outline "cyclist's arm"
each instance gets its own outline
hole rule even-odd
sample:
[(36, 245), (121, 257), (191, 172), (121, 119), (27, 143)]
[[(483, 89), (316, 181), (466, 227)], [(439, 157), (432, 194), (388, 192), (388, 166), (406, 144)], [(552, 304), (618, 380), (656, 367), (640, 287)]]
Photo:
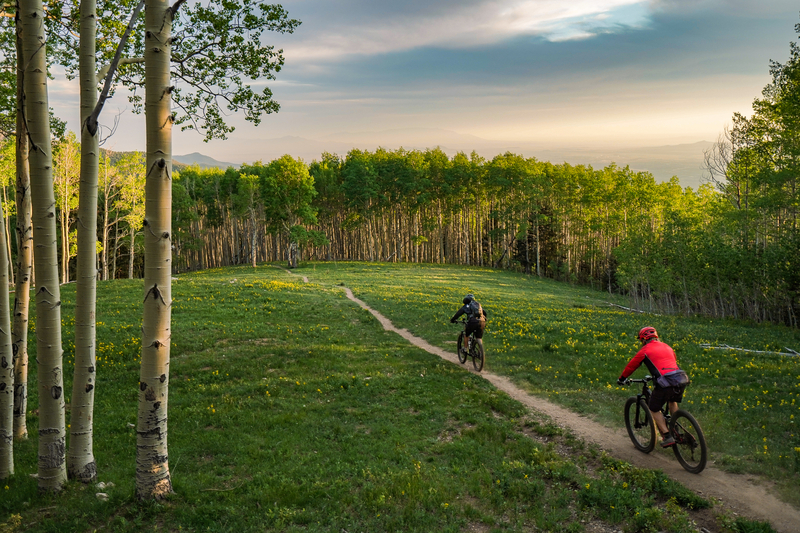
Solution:
[(466, 306), (462, 306), (457, 312), (450, 320), (451, 322), (455, 322), (458, 318), (466, 312)]
[(629, 362), (624, 369), (620, 375), (620, 379), (624, 379), (628, 377), (641, 365), (644, 360), (646, 354), (643, 347)]

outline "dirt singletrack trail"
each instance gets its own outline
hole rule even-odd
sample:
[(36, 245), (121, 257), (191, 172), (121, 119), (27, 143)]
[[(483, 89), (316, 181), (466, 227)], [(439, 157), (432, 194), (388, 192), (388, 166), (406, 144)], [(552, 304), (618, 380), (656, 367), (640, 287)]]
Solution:
[[(780, 500), (768, 491), (769, 482), (747, 475), (730, 474), (708, 465), (701, 474), (692, 474), (685, 471), (672, 454), (655, 451), (649, 454), (641, 453), (633, 447), (620, 417), (620, 429), (609, 428), (579, 414), (524, 391), (507, 378), (487, 371), (475, 372), (471, 365), (460, 365), (456, 354), (433, 345), (404, 329), (397, 328), (390, 320), (355, 296), (350, 288), (342, 287), (349, 299), (371, 313), (387, 331), (394, 332), (415, 346), (480, 376), (530, 409), (547, 415), (560, 427), (568, 430), (586, 442), (593, 443), (612, 456), (641, 468), (660, 469), (672, 479), (703, 496), (716, 499), (727, 509), (745, 518), (767, 521), (780, 533), (800, 533), (800, 510)], [(302, 276), (304, 282), (309, 283), (308, 277)], [(491, 350), (486, 360), (491, 361)], [(291, 275), (297, 275), (290, 271), (282, 269)]]
[(660, 469), (671, 478), (705, 497), (712, 497), (722, 502), (725, 507), (745, 517), (767, 521), (780, 533), (800, 533), (800, 511), (770, 494), (764, 484), (759, 484), (758, 480), (749, 476), (730, 474), (709, 466), (700, 474), (687, 473), (672, 455), (657, 453), (644, 454), (634, 448), (624, 428), (611, 429), (574, 412), (528, 393), (517, 386), (507, 378), (485, 371), (476, 374), (471, 366), (458, 363), (456, 354), (432, 345), (425, 340), (415, 336), (405, 329), (396, 328), (389, 319), (354, 296), (351, 289), (344, 287), (347, 297), (372, 314), (386, 330), (394, 332), (412, 344), (482, 377), (507, 394), (531, 409), (548, 415), (558, 426), (569, 430), (584, 441), (594, 443), (614, 457), (643, 468)]

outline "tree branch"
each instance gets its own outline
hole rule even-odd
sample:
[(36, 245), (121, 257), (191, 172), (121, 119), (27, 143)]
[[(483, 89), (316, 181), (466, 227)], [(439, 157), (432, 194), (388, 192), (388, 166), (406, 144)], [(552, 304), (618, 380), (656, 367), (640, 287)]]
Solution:
[[(144, 57), (137, 57), (135, 58), (121, 58), (118, 63), (117, 68), (122, 65), (137, 64), (144, 63)], [(111, 62), (101, 68), (97, 75), (96, 79), (97, 83), (103, 82), (105, 80), (108, 73), (112, 67)]]
[(146, 1), (140, 0), (133, 12), (125, 32), (121, 39), (107, 73), (104, 85), (94, 110), (87, 119), (86, 128), (93, 137), (97, 132), (97, 125), (98, 119), (111, 88), (111, 85), (114, 74), (120, 62), (122, 51), (132, 31), (139, 14)]

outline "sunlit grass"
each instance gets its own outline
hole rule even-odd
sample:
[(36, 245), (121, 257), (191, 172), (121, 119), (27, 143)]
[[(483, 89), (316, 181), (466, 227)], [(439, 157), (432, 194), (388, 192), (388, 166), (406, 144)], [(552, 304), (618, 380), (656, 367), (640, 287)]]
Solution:
[[(663, 340), (674, 347), (680, 364), (689, 373), (692, 380), (683, 405), (698, 417), (710, 445), (712, 463), (730, 470), (765, 475), (785, 487), (785, 496), (800, 504), (800, 497), (794, 489), (800, 480), (800, 357), (704, 349), (701, 344), (723, 344), (755, 350), (782, 351), (785, 346), (800, 351), (800, 332), (785, 327), (706, 319), (631, 313), (610, 305), (627, 303), (614, 295), (524, 275), (478, 268), (402, 264), (312, 263), (296, 270), (317, 282), (342, 283), (352, 288), (357, 296), (398, 324), (442, 348), (452, 349), (455, 332), (448, 322), (464, 294), (473, 292), (490, 315), (485, 337), (486, 371), (507, 375), (525, 389), (583, 413), (589, 413), (608, 425), (621, 426), (623, 400), (635, 391), (614, 383), (625, 365), (639, 347), (634, 336), (643, 325), (655, 326)], [(647, 373), (643, 366), (636, 375)]]
[[(114, 484), (103, 489), (71, 482), (60, 495), (40, 495), (36, 489), (36, 418), (35, 348), (32, 353), (29, 424), (32, 438), (16, 447), (16, 474), (0, 488), (0, 527), (19, 522), (12, 531), (145, 531), (424, 531), (507, 530), (583, 531), (585, 523), (600, 521), (643, 531), (669, 523), (672, 531), (690, 531), (690, 512), (710, 504), (658, 472), (637, 469), (609, 458), (543, 422), (481, 378), (414, 347), (395, 334), (384, 331), (372, 315), (348, 300), (338, 283), (344, 282), (399, 324), (450, 348), (458, 331), (446, 322), (461, 296), (460, 280), (478, 275), (500, 287), (491, 298), (480, 283), (469, 285), (490, 311), (492, 320), (508, 314), (509, 326), (502, 330), (493, 323), (486, 342), (499, 346), (497, 331), (507, 331), (504, 357), (519, 356), (524, 335), (547, 336), (535, 343), (550, 343), (553, 355), (565, 345), (544, 319), (511, 320), (517, 283), (539, 284), (486, 270), (430, 269), (442, 287), (423, 280), (425, 271), (353, 265), (341, 280), (320, 266), (303, 270), (313, 280), (309, 285), (270, 266), (221, 269), (178, 276), (173, 282), (169, 415), (169, 460), (175, 494), (164, 502), (137, 503), (134, 488), (142, 282), (123, 280), (98, 284), (98, 377), (95, 400), (95, 451), (100, 481)], [(540, 359), (530, 372), (544, 378), (525, 382), (540, 394), (566, 391), (562, 382), (584, 382), (567, 376), (568, 363)], [(66, 391), (71, 392), (73, 285), (63, 286)], [(598, 365), (596, 373), (585, 373), (584, 391), (606, 381)], [(600, 398), (619, 400), (625, 393), (600, 386)], [(501, 363), (496, 350), (493, 370), (515, 370), (514, 361)], [(555, 294), (544, 297), (555, 314), (564, 297)], [(556, 453), (556, 441), (575, 447), (571, 454)], [(107, 492), (109, 501), (97, 499), (95, 492)]]

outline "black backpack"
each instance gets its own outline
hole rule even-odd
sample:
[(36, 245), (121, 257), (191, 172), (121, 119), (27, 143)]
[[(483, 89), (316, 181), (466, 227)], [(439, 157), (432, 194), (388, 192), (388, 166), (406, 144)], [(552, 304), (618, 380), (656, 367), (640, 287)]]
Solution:
[(469, 304), (469, 309), (468, 313), (470, 318), (474, 318), (481, 319), (483, 318), (483, 312), (481, 304), (476, 300), (473, 299)]

